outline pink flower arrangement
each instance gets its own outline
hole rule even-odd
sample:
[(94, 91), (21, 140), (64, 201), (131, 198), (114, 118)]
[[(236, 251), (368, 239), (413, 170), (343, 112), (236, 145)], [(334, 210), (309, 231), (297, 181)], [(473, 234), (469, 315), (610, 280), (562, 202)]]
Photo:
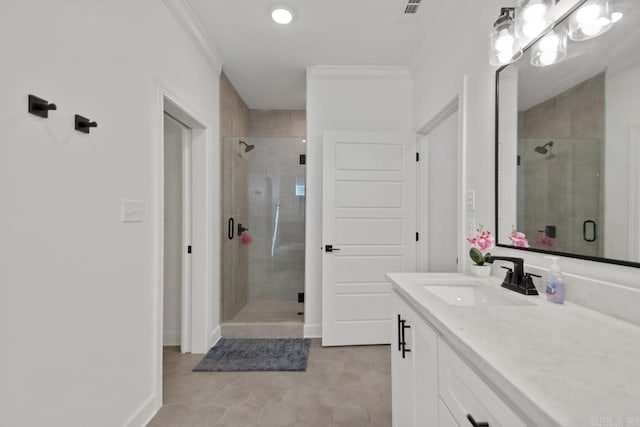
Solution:
[(512, 241), (513, 245), (513, 246), (517, 247), (528, 248), (529, 246), (528, 240), (526, 238), (525, 234), (521, 232), (518, 232), (514, 227), (511, 234), (507, 237)]
[(473, 246), (470, 250), (469, 254), (472, 261), (477, 265), (481, 266), (484, 264), (485, 260), (489, 253), (485, 254), (483, 253), (491, 249), (495, 246), (495, 239), (489, 230), (484, 230), (482, 225), (476, 230), (476, 235), (466, 240)]
[(487, 230), (483, 230), (483, 226), (481, 225), (476, 231), (476, 236), (466, 239), (470, 244), (478, 249), (483, 252), (492, 249), (495, 245), (495, 239), (491, 232)]
[(536, 243), (541, 246), (544, 246), (553, 247), (554, 243), (554, 239), (546, 236), (544, 234), (536, 239)]

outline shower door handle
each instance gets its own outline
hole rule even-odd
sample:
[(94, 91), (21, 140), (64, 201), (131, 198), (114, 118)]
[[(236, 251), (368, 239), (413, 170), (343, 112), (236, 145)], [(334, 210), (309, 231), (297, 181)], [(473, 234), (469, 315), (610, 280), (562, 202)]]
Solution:
[[(583, 222), (583, 239), (587, 242), (593, 242), (597, 240), (597, 225), (595, 221), (591, 220), (587, 220)], [(592, 224), (592, 237), (591, 239), (587, 238), (587, 226), (588, 224)]]
[(233, 217), (230, 217), (228, 221), (228, 239), (231, 240), (233, 239), (234, 235), (235, 222)]

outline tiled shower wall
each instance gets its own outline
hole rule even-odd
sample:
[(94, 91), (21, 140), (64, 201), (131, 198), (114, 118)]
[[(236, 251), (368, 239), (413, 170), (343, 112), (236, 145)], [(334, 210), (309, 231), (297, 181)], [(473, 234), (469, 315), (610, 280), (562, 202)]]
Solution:
[[(605, 130), (605, 74), (602, 73), (577, 85), (570, 89), (527, 110), (519, 112), (518, 121), (519, 152), (522, 166), (518, 169), (518, 227), (527, 234), (531, 243), (542, 234), (537, 231), (550, 224), (558, 226), (558, 238), (554, 247), (548, 249), (602, 257), (605, 230), (603, 226), (604, 210), (603, 196), (604, 186), (602, 176)], [(596, 242), (586, 242), (582, 237), (582, 223), (588, 210), (598, 224), (598, 238)], [(534, 152), (535, 147), (549, 141), (555, 141), (552, 151), (558, 158), (545, 161), (543, 156)], [(536, 175), (525, 181), (522, 176), (522, 168), (536, 158), (540, 159), (537, 170), (527, 172)], [(559, 168), (587, 171), (579, 173), (557, 173)], [(558, 193), (560, 188), (572, 190), (563, 192), (561, 199)], [(574, 145), (582, 143), (586, 145), (582, 148)], [(572, 182), (560, 182), (568, 179)]]
[(248, 298), (248, 249), (246, 245), (242, 245), (237, 238), (228, 239), (227, 234), (228, 221), (231, 216), (235, 221), (246, 224), (248, 220), (247, 184), (248, 180), (248, 167), (247, 160), (239, 157), (237, 147), (237, 137), (249, 135), (249, 109), (226, 76), (223, 72), (220, 78), (220, 112), (222, 181), (221, 252), (222, 320), (226, 321), (233, 318), (246, 303)]

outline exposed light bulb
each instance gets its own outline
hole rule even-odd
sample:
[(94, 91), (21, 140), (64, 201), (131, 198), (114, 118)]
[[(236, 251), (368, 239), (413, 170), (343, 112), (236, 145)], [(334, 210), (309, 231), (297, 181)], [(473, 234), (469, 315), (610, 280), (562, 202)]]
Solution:
[(596, 23), (602, 27), (609, 25), (612, 21), (608, 18), (604, 17), (601, 17), (597, 19)]
[(582, 32), (587, 36), (594, 36), (601, 32), (603, 26), (598, 23), (599, 22), (595, 22), (587, 25), (583, 25), (581, 28)]
[(503, 51), (499, 53), (497, 57), (500, 64), (506, 64), (510, 62), (513, 56), (512, 52), (507, 51)]
[(500, 53), (504, 52), (511, 53), (513, 49), (514, 41), (514, 37), (506, 30), (501, 31), (499, 36), (495, 43), (495, 47)]
[(554, 34), (544, 37), (539, 43), (540, 49), (544, 52), (555, 52), (560, 44), (560, 40), (558, 36)]
[(576, 14), (576, 19), (578, 23), (582, 25), (586, 25), (593, 24), (600, 15), (601, 13), (600, 5), (596, 4), (592, 4), (581, 7)]
[(276, 23), (281, 24), (288, 24), (292, 21), (293, 17), (292, 13), (288, 10), (283, 8), (277, 8), (272, 11), (272, 18)]
[(622, 12), (613, 12), (611, 15), (612, 22), (615, 23), (619, 22), (623, 17), (624, 16)]
[(524, 24), (522, 28), (522, 32), (526, 37), (530, 38), (534, 38), (542, 33), (546, 26), (546, 22), (543, 20), (538, 20), (536, 21), (528, 22)]
[(547, 10), (546, 4), (538, 3), (526, 7), (523, 11), (523, 17), (524, 21), (529, 22), (537, 21), (542, 19), (545, 14)]
[(545, 66), (553, 64), (556, 60), (558, 56), (558, 53), (554, 51), (550, 52), (543, 52), (540, 54), (539, 61), (541, 65)]

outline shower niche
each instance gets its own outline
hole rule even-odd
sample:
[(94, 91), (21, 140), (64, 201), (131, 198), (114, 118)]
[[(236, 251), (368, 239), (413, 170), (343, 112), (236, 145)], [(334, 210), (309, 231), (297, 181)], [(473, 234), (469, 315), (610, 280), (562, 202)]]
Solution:
[(302, 138), (284, 137), (242, 137), (238, 138), (224, 138), (222, 142), (222, 245), (221, 258), (222, 302), (222, 321), (226, 323), (303, 322), (303, 304), (298, 302), (298, 294), (304, 291), (304, 252), (306, 180), (305, 167), (300, 161), (300, 156), (306, 154), (306, 146)]

